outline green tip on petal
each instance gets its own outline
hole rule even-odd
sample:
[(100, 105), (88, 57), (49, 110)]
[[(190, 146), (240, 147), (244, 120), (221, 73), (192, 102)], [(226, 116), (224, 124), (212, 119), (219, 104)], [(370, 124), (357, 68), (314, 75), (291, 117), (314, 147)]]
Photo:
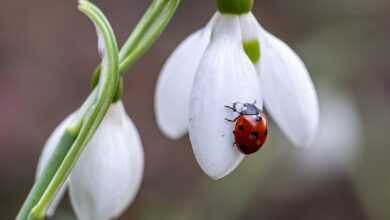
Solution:
[(261, 55), (260, 42), (256, 39), (254, 40), (244, 41), (243, 43), (243, 47), (245, 52), (249, 58), (252, 62), (253, 64), (257, 64), (259, 61), (261, 57)]
[(220, 13), (225, 14), (230, 14), (239, 15), (248, 13), (252, 10), (253, 6), (253, 0), (217, 0), (217, 6)]

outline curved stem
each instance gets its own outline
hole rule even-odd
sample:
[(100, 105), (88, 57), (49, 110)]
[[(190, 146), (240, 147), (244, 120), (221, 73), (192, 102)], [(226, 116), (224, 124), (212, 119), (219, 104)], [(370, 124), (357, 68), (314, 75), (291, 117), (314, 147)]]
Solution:
[(116, 91), (119, 80), (119, 63), (117, 43), (112, 29), (108, 21), (100, 10), (90, 2), (82, 0), (80, 2), (79, 9), (89, 17), (95, 24), (98, 34), (99, 40), (103, 40), (105, 50), (103, 56), (102, 78), (97, 89), (97, 97), (93, 103), (89, 106), (81, 122), (82, 126), (75, 140), (49, 184), (40, 197), (39, 201), (32, 209), (29, 216), (29, 219), (43, 219), (45, 214), (46, 209), (55, 196), (57, 191), (69, 176), (70, 172), (76, 163), (79, 157), (89, 141), (102, 121), (109, 108)]
[[(57, 191), (66, 179), (86, 145), (96, 130), (107, 111), (112, 100), (111, 96), (116, 93), (119, 82), (111, 82), (120, 80), (115, 73), (115, 81), (111, 77), (110, 71), (117, 73), (114, 70), (118, 52), (112, 30), (104, 16), (96, 7), (84, 0), (80, 0), (80, 9), (90, 17), (96, 24), (97, 28), (101, 30), (105, 39), (106, 49), (106, 55), (112, 55), (107, 59), (111, 65), (109, 68), (99, 67), (97, 72), (102, 72), (103, 78), (95, 81), (100, 86), (94, 89), (78, 112), (77, 118), (64, 133), (51, 158), (44, 170), (42, 175), (38, 178), (23, 205), (16, 218), (17, 220), (32, 219), (43, 219), (45, 211), (55, 195)], [(122, 48), (119, 57), (122, 62), (119, 68), (119, 72), (122, 76), (126, 70), (155, 42), (167, 25), (176, 10), (180, 0), (154, 0), (143, 17)], [(107, 42), (107, 37), (114, 39), (111, 43)]]
[(102, 74), (98, 89), (97, 101), (91, 106), (84, 117), (81, 129), (78, 136), (57, 171), (44, 193), (37, 204), (32, 210), (30, 214), (30, 219), (43, 219), (46, 209), (55, 196), (57, 191), (68, 177), (72, 169), (91, 138), (102, 121), (109, 108), (116, 91), (119, 80), (119, 64), (118, 49), (114, 33), (108, 21), (100, 10), (90, 2), (86, 1), (80, 1), (79, 9), (93, 21), (97, 29), (99, 38), (101, 37), (104, 43), (104, 48)]

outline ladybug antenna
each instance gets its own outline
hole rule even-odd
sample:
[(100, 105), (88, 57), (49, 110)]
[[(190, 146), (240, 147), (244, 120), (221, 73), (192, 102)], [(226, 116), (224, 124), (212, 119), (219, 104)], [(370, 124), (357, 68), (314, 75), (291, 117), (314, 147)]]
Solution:
[(224, 107), (229, 109), (233, 111), (235, 111), (235, 109), (234, 104), (232, 108), (232, 106), (225, 105)]
[(240, 102), (234, 102), (233, 105), (234, 110), (237, 112), (237, 104), (240, 104)]

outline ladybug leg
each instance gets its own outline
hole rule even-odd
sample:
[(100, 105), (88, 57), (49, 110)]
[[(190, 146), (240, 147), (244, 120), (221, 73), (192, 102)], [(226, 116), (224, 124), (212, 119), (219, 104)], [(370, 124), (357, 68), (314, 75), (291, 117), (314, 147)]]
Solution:
[(238, 104), (241, 102), (235, 102), (233, 103), (233, 107), (236, 111), (237, 107), (236, 109), (237, 105)]
[(254, 100), (253, 105), (257, 107), (257, 106), (256, 103), (257, 105), (257, 100)]
[[(225, 105), (224, 107), (229, 109), (233, 111), (234, 112), (239, 113), (241, 116), (241, 113), (237, 111), (236, 106), (237, 102), (233, 103), (233, 106), (231, 106)], [(231, 122), (236, 122), (239, 117), (238, 115), (236, 118), (232, 120), (227, 118), (225, 118), (226, 121)]]
[(240, 104), (240, 102), (234, 102), (232, 106), (229, 106), (225, 105), (225, 107), (235, 112), (240, 113), (237, 109), (237, 104)]
[(239, 117), (239, 116), (234, 119), (233, 120), (225, 118), (226, 121), (231, 122), (236, 122)]
[(226, 118), (225, 119), (226, 121), (231, 122), (235, 122), (235, 119), (233, 120)]

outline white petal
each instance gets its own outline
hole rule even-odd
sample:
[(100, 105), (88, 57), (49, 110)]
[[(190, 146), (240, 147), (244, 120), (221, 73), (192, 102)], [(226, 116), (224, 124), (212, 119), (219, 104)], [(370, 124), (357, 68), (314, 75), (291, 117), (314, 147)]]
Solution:
[(212, 40), (203, 57), (195, 79), (191, 96), (190, 107), (190, 122), (189, 131), (194, 153), (198, 162), (205, 173), (214, 179), (219, 179), (225, 176), (235, 169), (244, 157), (233, 144), (233, 128), (234, 124), (225, 120), (226, 118), (231, 119), (238, 116), (224, 106), (231, 105), (235, 102), (240, 102), (244, 103), (257, 101), (259, 107), (263, 106), (258, 81), (259, 80), (254, 67), (242, 48), (238, 16), (221, 16), (217, 18), (213, 35)]
[(155, 97), (155, 112), (158, 125), (165, 135), (173, 139), (177, 139), (181, 137), (187, 132), (188, 126), (188, 107), (189, 99), (194, 77), (200, 61), (208, 44), (209, 44), (212, 25), (214, 19), (211, 19), (208, 25), (204, 28), (192, 34), (183, 41), (168, 59), (163, 68), (158, 79)]
[[(43, 170), (47, 164), (54, 152), (54, 151), (62, 136), (61, 136), (64, 132), (66, 128), (70, 125), (73, 117), (74, 119), (74, 114), (73, 114), (69, 116), (62, 122), (60, 124), (53, 132), (48, 139), (43, 149), (38, 163), (36, 177), (37, 178), (42, 174)], [(68, 182), (67, 180), (64, 184), (57, 193), (57, 194), (55, 198), (52, 202), (47, 211), (46, 214), (48, 217), (52, 217), (54, 214), (60, 202), (63, 197), (66, 190), (67, 188)]]
[(258, 26), (259, 26), (257, 21), (253, 15), (252, 13), (247, 13), (249, 14), (246, 14), (239, 16), (241, 29), (242, 35), (243, 40), (253, 40), (257, 39), (261, 41), (263, 41), (262, 36), (258, 34), (259, 30), (258, 31)]
[(83, 153), (71, 174), (69, 187), (72, 205), (77, 215), (80, 220), (107, 220), (118, 217), (127, 207), (135, 197), (139, 189), (143, 174), (144, 158), (142, 145), (137, 131), (133, 124), (127, 115), (121, 102), (119, 102), (111, 106), (101, 125), (98, 129)]
[[(240, 16), (239, 15), (242, 34), (243, 41), (249, 41), (258, 40), (260, 45), (260, 59), (261, 61), (264, 55), (266, 43), (266, 38), (263, 33), (264, 31), (255, 18), (252, 13), (248, 13)], [(260, 62), (256, 63), (260, 66)]]
[(279, 126), (290, 139), (298, 146), (305, 146), (310, 144), (316, 133), (319, 119), (319, 110), (316, 92), (312, 81), (305, 65), (295, 52), (286, 44), (274, 36), (267, 32), (259, 25), (257, 26), (262, 47), (262, 57), (260, 63), (256, 65), (261, 77), (262, 89), (264, 96), (265, 107)]

